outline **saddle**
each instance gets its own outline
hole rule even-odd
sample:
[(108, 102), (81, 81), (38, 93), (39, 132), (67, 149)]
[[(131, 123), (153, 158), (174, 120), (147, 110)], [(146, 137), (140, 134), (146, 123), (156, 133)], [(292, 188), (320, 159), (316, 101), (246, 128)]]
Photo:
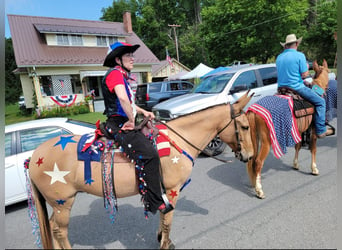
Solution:
[(308, 116), (314, 114), (314, 105), (300, 96), (297, 92), (289, 88), (285, 87), (279, 87), (278, 89), (278, 93), (282, 95), (284, 95), (291, 96), (293, 100), (293, 111), (296, 118), (298, 118)]
[[(152, 122), (148, 117), (144, 117), (143, 121), (139, 124), (135, 126), (134, 130), (139, 131), (145, 135), (145, 136), (151, 138), (149, 139), (153, 139), (157, 137), (159, 133), (159, 131), (158, 129)], [(105, 122), (102, 122), (99, 126), (100, 132), (103, 134), (101, 135), (109, 139), (113, 139), (112, 135), (107, 131)]]

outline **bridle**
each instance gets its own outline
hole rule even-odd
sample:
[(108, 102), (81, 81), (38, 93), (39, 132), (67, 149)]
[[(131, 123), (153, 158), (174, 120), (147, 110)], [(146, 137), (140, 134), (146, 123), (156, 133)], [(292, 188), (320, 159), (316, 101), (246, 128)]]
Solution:
[[(238, 159), (241, 159), (241, 144), (239, 136), (239, 132), (237, 126), (236, 118), (243, 114), (245, 112), (241, 111), (237, 114), (234, 114), (233, 105), (230, 103), (229, 102), (230, 106), (231, 114), (231, 118), (229, 122), (221, 129), (218, 132), (216, 136), (223, 132), (231, 123), (233, 121), (234, 121), (235, 133), (236, 138), (238, 147), (236, 151), (233, 150), (233, 151)], [(178, 136), (188, 144), (192, 147), (200, 152), (203, 150), (199, 148), (192, 143), (181, 135), (166, 123), (164, 123), (162, 122), (166, 127)], [(208, 156), (220, 161), (227, 163), (232, 161), (228, 161), (218, 158), (211, 154), (212, 155), (208, 155)], [(161, 122), (162, 121), (158, 120), (156, 119), (157, 122)]]

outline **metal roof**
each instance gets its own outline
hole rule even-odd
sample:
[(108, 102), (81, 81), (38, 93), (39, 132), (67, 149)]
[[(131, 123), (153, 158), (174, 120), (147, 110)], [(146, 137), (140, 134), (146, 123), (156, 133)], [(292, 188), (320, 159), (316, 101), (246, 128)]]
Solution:
[(98, 35), (99, 32), (104, 35), (117, 35), (124, 36), (127, 43), (142, 45), (135, 53), (135, 64), (154, 64), (159, 63), (158, 58), (152, 52), (140, 39), (134, 32), (130, 33), (125, 32), (123, 23), (117, 22), (94, 21), (84, 20), (45, 17), (16, 15), (8, 14), (8, 18), (13, 45), (16, 63), (18, 67), (41, 66), (63, 66), (67, 65), (71, 66), (84, 65), (102, 65), (108, 51), (108, 47), (93, 47), (71, 46), (48, 46), (42, 33), (52, 31), (59, 32), (72, 33), (77, 32), (81, 34), (89, 34)]

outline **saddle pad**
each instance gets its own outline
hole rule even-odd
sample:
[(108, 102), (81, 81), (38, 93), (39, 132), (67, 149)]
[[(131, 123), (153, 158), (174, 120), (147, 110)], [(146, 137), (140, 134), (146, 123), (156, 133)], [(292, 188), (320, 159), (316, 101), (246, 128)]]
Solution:
[(328, 88), (327, 88), (325, 97), (326, 103), (326, 121), (328, 122), (332, 120), (333, 118), (337, 117), (337, 81), (335, 80), (329, 80)]
[(253, 112), (261, 116), (265, 121), (269, 130), (272, 146), (273, 152), (276, 158), (279, 158), (284, 155), (287, 151), (287, 147), (293, 146), (301, 141), (301, 137), (297, 127), (296, 120), (293, 114), (293, 102), (291, 96), (279, 95), (275, 95), (273, 96), (267, 96), (259, 100), (248, 108), (246, 112)]
[(98, 141), (96, 141), (89, 147), (88, 147), (86, 151), (81, 151), (84, 147), (84, 145), (90, 141), (92, 141), (95, 134), (84, 134), (80, 139), (77, 146), (77, 152), (78, 160), (80, 161), (84, 161), (84, 177), (85, 183), (90, 185), (93, 181), (91, 178), (91, 161), (95, 161), (99, 162), (100, 161), (101, 153), (102, 152), (101, 147), (104, 145), (100, 145)]
[[(156, 141), (157, 150), (159, 154), (160, 157), (166, 156), (170, 155), (170, 152), (171, 150), (169, 141), (163, 136), (159, 134), (158, 135)], [(168, 131), (166, 126), (163, 124), (156, 124), (155, 126), (157, 127), (159, 131), (166, 135), (168, 135)]]

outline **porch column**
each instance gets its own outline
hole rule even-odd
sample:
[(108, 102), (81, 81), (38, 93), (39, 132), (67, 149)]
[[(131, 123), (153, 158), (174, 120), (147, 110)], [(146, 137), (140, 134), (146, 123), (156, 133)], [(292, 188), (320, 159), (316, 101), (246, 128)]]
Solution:
[(35, 90), (38, 106), (39, 109), (42, 110), (44, 106), (44, 103), (41, 91), (39, 79), (37, 75), (38, 74), (33, 74), (33, 77), (32, 75)]

